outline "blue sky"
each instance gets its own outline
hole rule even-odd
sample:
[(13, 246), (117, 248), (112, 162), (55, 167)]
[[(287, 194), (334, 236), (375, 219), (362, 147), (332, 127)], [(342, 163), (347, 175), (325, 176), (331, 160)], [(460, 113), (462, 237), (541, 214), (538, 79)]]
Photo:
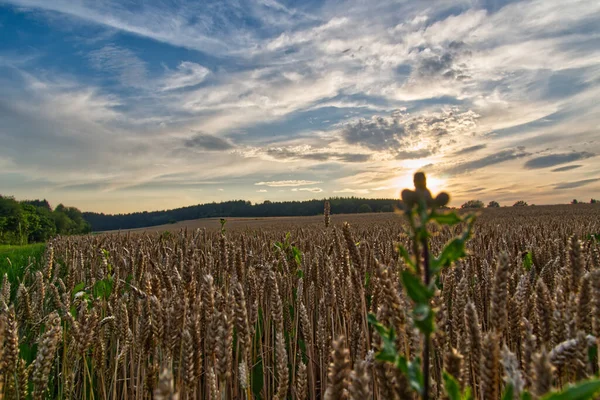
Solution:
[(62, 202), (90, 211), (119, 212), (162, 209), (227, 199), (286, 200), (341, 196), (392, 197), (408, 185), (415, 170), (426, 170), (433, 190), (448, 189), (455, 205), (472, 198), (509, 204), (521, 198), (538, 204), (597, 199), (600, 186), (600, 2), (594, 1), (442, 1), (232, 1), (0, 0), (0, 193), (23, 198), (48, 198), (53, 205)]

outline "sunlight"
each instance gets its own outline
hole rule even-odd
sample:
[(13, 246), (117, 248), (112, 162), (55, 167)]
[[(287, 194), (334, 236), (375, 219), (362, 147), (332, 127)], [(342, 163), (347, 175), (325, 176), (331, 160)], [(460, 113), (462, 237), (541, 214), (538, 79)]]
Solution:
[[(396, 192), (396, 196), (399, 197), (402, 190), (405, 189), (413, 189), (414, 187), (413, 178), (414, 174), (420, 170), (417, 168), (412, 171), (397, 178), (393, 182), (393, 187), (397, 189)], [(433, 196), (437, 195), (441, 191), (443, 190), (445, 185), (446, 181), (445, 179), (433, 176), (429, 173), (427, 176), (427, 186), (431, 192)]]
[[(402, 166), (407, 168), (416, 170), (425, 166), (431, 163), (431, 159), (427, 158), (418, 158), (420, 159), (404, 160), (403, 160), (401, 164)], [(412, 183), (412, 179), (411, 177), (411, 181)]]

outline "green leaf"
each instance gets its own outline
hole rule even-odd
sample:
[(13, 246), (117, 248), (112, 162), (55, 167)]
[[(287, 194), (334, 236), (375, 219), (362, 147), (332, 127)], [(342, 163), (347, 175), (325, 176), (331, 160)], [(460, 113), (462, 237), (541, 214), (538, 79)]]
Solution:
[(444, 388), (446, 393), (449, 399), (450, 400), (461, 400), (460, 388), (458, 383), (455, 378), (451, 375), (445, 371), (443, 372)]
[(587, 381), (581, 381), (573, 385), (570, 385), (561, 391), (548, 394), (542, 397), (542, 400), (585, 400), (592, 399), (596, 393), (600, 392), (600, 378)]
[(533, 260), (532, 253), (531, 251), (527, 251), (524, 256), (523, 259), (523, 267), (524, 267), (526, 271), (530, 271), (531, 268), (533, 264)]
[(72, 295), (74, 295), (79, 292), (84, 290), (85, 286), (85, 282), (81, 282), (74, 286), (74, 287), (72, 291)]
[(297, 277), (300, 278), (304, 278), (304, 273), (302, 269), (297, 269), (296, 274)]
[(251, 389), (253, 394), (256, 399), (262, 399), (261, 394), (264, 384), (264, 375), (262, 358), (259, 357), (256, 362), (252, 368), (251, 373)]
[(432, 263), (432, 270), (436, 272), (445, 267), (449, 267), (452, 263), (458, 260), (466, 255), (465, 248), (465, 240), (459, 237), (452, 240), (443, 248), (442, 252), (439, 257), (435, 258)]
[(430, 214), (430, 219), (435, 221), (442, 225), (447, 225), (452, 226), (458, 224), (464, 220), (455, 212), (441, 213), (437, 213), (436, 211), (432, 211), (431, 216)]
[(395, 334), (392, 328), (387, 328), (377, 321), (376, 316), (370, 313), (368, 316), (368, 323), (373, 326), (380, 336), (382, 340), (383, 345), (381, 350), (377, 353), (375, 358), (378, 360), (383, 361), (394, 363), (398, 356), (396, 348), (395, 339)]
[(398, 244), (398, 251), (401, 256), (405, 262), (412, 270), (412, 271), (416, 271), (416, 266), (414, 261), (410, 255), (407, 250), (402, 244)]
[(424, 382), (423, 377), (421, 371), (420, 362), (420, 358), (416, 357), (414, 361), (410, 362), (403, 356), (399, 356), (396, 362), (396, 366), (403, 372), (408, 379), (410, 384), (411, 388), (421, 394), (423, 393), (423, 388)]
[(464, 391), (462, 396), (462, 400), (473, 400), (473, 397), (471, 387), (469, 387), (467, 386)]
[(509, 383), (506, 387), (504, 392), (502, 396), (502, 400), (512, 400), (514, 396), (514, 390), (513, 385)]
[(30, 345), (26, 343), (20, 343), (19, 346), (19, 350), (20, 358), (21, 358), (26, 361), (28, 365), (32, 363), (34, 361), (37, 351), (37, 343), (33, 343), (30, 347)]
[(420, 279), (409, 271), (404, 270), (401, 275), (403, 284), (405, 288), (409, 297), (417, 304), (428, 304), (429, 300), (433, 297), (433, 291), (429, 289), (422, 283)]
[(297, 264), (299, 265), (301, 264), (301, 260), (302, 254), (300, 250), (297, 247), (293, 246), (292, 245), (292, 250), (293, 256)]
[(521, 400), (532, 400), (532, 395), (527, 391), (523, 391), (521, 395)]
[(588, 349), (588, 359), (592, 364), (597, 360), (598, 354), (598, 348), (596, 344), (592, 345), (594, 346), (589, 346)]
[(468, 223), (467, 229), (463, 232), (461, 236), (450, 241), (444, 248), (439, 256), (439, 257), (433, 259), (431, 263), (431, 270), (434, 274), (444, 267), (449, 267), (452, 263), (465, 256), (466, 256), (465, 245), (467, 241), (470, 237), (474, 222), (474, 216), (469, 216), (466, 220)]
[(434, 314), (429, 305), (425, 304), (416, 304), (413, 310), (413, 317), (415, 325), (421, 332), (428, 336), (432, 334), (434, 330)]
[(106, 300), (112, 292), (113, 282), (112, 278), (108, 277), (96, 282), (93, 288), (93, 294), (95, 298), (101, 298)]

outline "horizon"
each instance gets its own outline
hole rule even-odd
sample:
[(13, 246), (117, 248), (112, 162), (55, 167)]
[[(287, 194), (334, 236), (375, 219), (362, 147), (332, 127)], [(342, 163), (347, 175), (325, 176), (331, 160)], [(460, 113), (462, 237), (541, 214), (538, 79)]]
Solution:
[(383, 0), (370, 7), (363, 2), (258, 0), (240, 3), (224, 1), (126, 3), (114, 0), (86, 1), (0, 0), (0, 96), (0, 191), (19, 199), (45, 199), (91, 212), (111, 214), (165, 210), (241, 198), (252, 203), (311, 200), (314, 196), (398, 199), (400, 190), (411, 187), (414, 171), (426, 171), (431, 192), (448, 191), (454, 208), (473, 198), (509, 206), (520, 199), (541, 206), (600, 197), (600, 103), (600, 3), (592, 1), (471, 1), (399, 2)]
[[(78, 209), (83, 213), (113, 215), (123, 214), (148, 213), (157, 213), (171, 211), (175, 209), (186, 208), (197, 206), (241, 201), (248, 202), (253, 206), (262, 204), (266, 202), (299, 202), (326, 201), (334, 199), (350, 199), (355, 198), (361, 200), (392, 201), (402, 202), (400, 198), (367, 197), (353, 196), (332, 196), (321, 198), (309, 198), (300, 200), (296, 199), (288, 200), (273, 200), (267, 199), (257, 202), (241, 199), (231, 199), (213, 202), (189, 204), (178, 207), (165, 209), (156, 209), (126, 212), (121, 212), (109, 213), (83, 209)], [(528, 206), (551, 206), (574, 205), (571, 201), (577, 200), (576, 205), (585, 204), (597, 204), (591, 201), (598, 201), (592, 197), (586, 200), (582, 199), (572, 199), (566, 203), (535, 203), (526, 198), (519, 199), (516, 201), (525, 201)], [(0, 197), (16, 198), (14, 199), (19, 202), (38, 201), (47, 201), (52, 211), (60, 204), (70, 208), (73, 204), (67, 204), (60, 202), (54, 205), (45, 198), (33, 199), (34, 198), (20, 199), (10, 195), (0, 193)], [(466, 201), (480, 201), (484, 204), (482, 208), (490, 208), (487, 204), (496, 200), (492, 199), (473, 198)], [(462, 204), (454, 205), (450, 195), (450, 202), (447, 207), (450, 209), (461, 209)], [(498, 202), (501, 208), (514, 206), (515, 202), (509, 203)]]

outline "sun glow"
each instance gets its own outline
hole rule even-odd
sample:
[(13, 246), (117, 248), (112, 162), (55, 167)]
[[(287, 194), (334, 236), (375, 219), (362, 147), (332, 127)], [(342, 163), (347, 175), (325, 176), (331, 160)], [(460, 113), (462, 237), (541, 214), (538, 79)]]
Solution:
[[(403, 189), (414, 189), (414, 185), (413, 180), (414, 174), (420, 170), (415, 168), (413, 171), (407, 174), (401, 176), (395, 179), (393, 183), (393, 187), (397, 189), (396, 193), (398, 197)], [(433, 196), (437, 195), (439, 192), (443, 190), (445, 185), (446, 181), (445, 179), (433, 176), (429, 174), (427, 176), (427, 186), (431, 192)]]

